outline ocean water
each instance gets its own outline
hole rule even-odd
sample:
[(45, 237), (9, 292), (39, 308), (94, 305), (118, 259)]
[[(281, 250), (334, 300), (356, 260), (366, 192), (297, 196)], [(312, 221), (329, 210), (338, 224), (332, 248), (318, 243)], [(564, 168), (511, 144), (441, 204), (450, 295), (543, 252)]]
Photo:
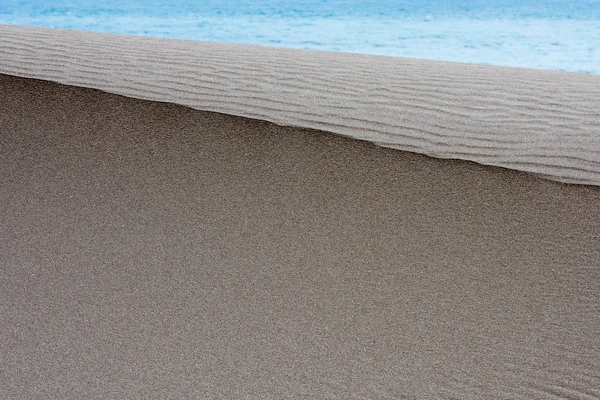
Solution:
[(545, 69), (600, 74), (600, 0), (569, 1), (565, 0), (488, 0), (442, 1), (426, 0), (404, 1), (380, 0), (41, 0), (37, 1), (15, 0), (0, 0), (0, 23), (76, 29), (162, 37), (363, 53)]

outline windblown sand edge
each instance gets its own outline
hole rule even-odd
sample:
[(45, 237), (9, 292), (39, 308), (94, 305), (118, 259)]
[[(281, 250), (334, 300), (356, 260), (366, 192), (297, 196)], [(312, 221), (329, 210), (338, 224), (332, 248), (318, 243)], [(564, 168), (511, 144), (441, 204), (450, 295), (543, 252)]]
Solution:
[(48, 80), (70, 85), (88, 87), (135, 98), (181, 104), (197, 109), (271, 121), (277, 124), (318, 129), (372, 142), (378, 145), (444, 158), (456, 158), (533, 173), (552, 180), (568, 183), (600, 185), (600, 76), (551, 71), (478, 65), (366, 55), (154, 38), (56, 29), (0, 25), (0, 74)]

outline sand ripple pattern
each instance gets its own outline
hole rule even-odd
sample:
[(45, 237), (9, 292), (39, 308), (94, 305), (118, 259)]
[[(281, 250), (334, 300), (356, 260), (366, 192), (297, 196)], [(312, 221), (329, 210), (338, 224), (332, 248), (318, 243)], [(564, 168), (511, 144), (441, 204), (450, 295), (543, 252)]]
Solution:
[(42, 28), (0, 25), (0, 73), (54, 81), (64, 84), (87, 87), (136, 98), (181, 104), (197, 109), (266, 120), (281, 125), (313, 128), (372, 142), (378, 145), (443, 158), (461, 159), (533, 173), (552, 180), (568, 183), (600, 185), (600, 76), (561, 72), (410, 59), (391, 57), (154, 38)]

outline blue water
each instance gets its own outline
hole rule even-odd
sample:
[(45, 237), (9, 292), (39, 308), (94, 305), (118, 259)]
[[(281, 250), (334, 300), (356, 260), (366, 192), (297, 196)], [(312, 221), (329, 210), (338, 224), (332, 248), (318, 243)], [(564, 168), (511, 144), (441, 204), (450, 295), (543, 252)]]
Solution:
[(0, 23), (77, 29), (176, 38), (352, 52), (558, 70), (600, 74), (600, 0), (569, 1), (563, 0), (491, 0), (439, 1), (427, 0), (405, 1), (379, 0), (76, 0), (0, 0)]

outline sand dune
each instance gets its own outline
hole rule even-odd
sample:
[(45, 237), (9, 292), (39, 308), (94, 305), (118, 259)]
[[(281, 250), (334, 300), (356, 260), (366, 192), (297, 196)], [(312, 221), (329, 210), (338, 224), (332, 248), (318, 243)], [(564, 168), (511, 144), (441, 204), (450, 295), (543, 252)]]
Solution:
[(392, 150), (330, 134), (103, 93), (99, 91), (0, 75), (0, 392), (8, 399), (269, 399), (292, 398), (329, 399), (600, 399), (600, 245), (600, 187), (565, 185), (510, 170)]
[(351, 54), (152, 38), (2, 25), (0, 29), (0, 73), (55, 81), (60, 83), (93, 88), (136, 98), (175, 103), (198, 109), (265, 120), (284, 125), (318, 129), (373, 142), (379, 145), (444, 158), (454, 158), (530, 172), (562, 182), (600, 185), (600, 76), (558, 72)]
[[(1, 26), (0, 37), (0, 398), (13, 400), (48, 399), (459, 399), (600, 400), (600, 200), (598, 161), (598, 78), (593, 76), (385, 58)], [(510, 169), (374, 146), (371, 142), (438, 155), (498, 163)], [(519, 168), (555, 179), (594, 185), (569, 185), (542, 179)]]

